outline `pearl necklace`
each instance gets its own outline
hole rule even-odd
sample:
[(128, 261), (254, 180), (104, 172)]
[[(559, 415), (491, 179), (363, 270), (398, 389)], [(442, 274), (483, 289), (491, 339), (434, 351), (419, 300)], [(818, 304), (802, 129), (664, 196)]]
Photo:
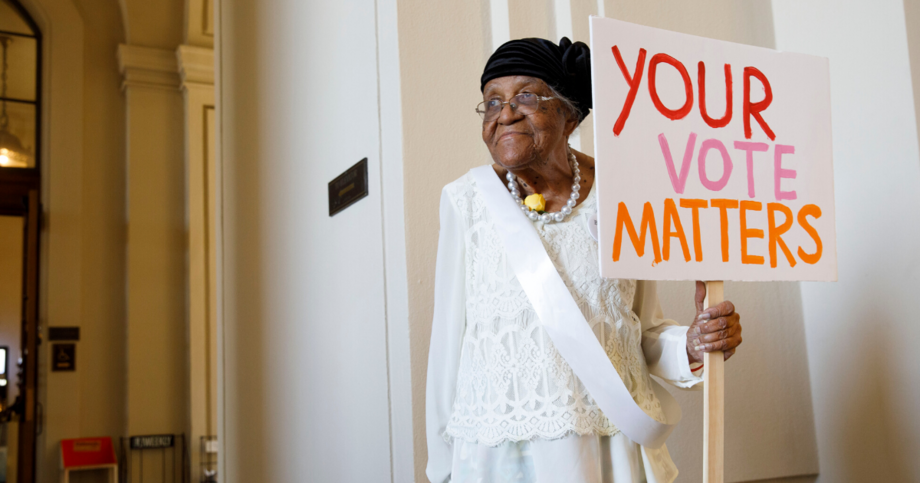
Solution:
[(581, 188), (579, 184), (581, 179), (579, 166), (573, 152), (568, 148), (569, 159), (573, 170), (574, 175), (571, 195), (565, 206), (558, 212), (540, 214), (526, 206), (520, 195), (520, 191), (517, 188), (516, 177), (510, 171), (506, 173), (507, 185), (514, 201), (520, 205), (522, 211), (533, 221), (542, 221), (543, 223), (562, 222), (573, 210), (580, 196), (579, 192)]

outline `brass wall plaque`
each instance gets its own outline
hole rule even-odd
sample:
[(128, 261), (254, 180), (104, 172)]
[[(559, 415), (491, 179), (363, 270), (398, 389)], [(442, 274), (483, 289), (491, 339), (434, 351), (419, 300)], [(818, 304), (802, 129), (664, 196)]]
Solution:
[(368, 183), (367, 158), (365, 158), (328, 183), (329, 211), (330, 217), (340, 212), (368, 195)]
[(71, 343), (67, 344), (52, 344), (52, 371), (75, 371), (75, 344)]

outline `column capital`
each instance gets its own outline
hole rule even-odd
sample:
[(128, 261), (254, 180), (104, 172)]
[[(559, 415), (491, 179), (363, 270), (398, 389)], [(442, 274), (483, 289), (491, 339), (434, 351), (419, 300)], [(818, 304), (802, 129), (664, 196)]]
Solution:
[(132, 87), (136, 86), (140, 87), (159, 88), (172, 90), (178, 89), (180, 85), (177, 59), (175, 53), (169, 50), (137, 46), (136, 45), (120, 44), (117, 51), (119, 69), (124, 78), (122, 88)]
[(182, 86), (187, 89), (188, 84), (202, 84), (208, 86), (214, 86), (214, 51), (210, 48), (185, 45), (180, 45), (176, 51), (175, 56), (177, 63)]

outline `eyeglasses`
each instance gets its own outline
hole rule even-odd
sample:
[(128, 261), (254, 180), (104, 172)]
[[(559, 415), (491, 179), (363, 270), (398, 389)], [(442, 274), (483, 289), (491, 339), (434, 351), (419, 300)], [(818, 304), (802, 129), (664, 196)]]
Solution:
[(502, 101), (498, 98), (494, 98), (480, 103), (476, 108), (476, 112), (480, 114), (484, 122), (491, 122), (498, 118), (506, 104), (510, 104), (512, 111), (526, 116), (535, 112), (538, 106), (540, 101), (545, 101), (555, 99), (555, 97), (547, 97), (541, 96), (531, 93), (522, 93), (515, 96), (509, 101)]

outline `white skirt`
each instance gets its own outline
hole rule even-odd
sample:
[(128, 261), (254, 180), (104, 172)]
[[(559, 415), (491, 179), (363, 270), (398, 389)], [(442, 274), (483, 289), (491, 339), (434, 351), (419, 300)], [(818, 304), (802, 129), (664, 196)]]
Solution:
[(645, 448), (632, 441), (621, 432), (613, 436), (573, 435), (555, 440), (536, 440), (504, 443), (494, 447), (454, 439), (451, 483), (672, 483), (678, 473), (665, 445), (658, 450)]

